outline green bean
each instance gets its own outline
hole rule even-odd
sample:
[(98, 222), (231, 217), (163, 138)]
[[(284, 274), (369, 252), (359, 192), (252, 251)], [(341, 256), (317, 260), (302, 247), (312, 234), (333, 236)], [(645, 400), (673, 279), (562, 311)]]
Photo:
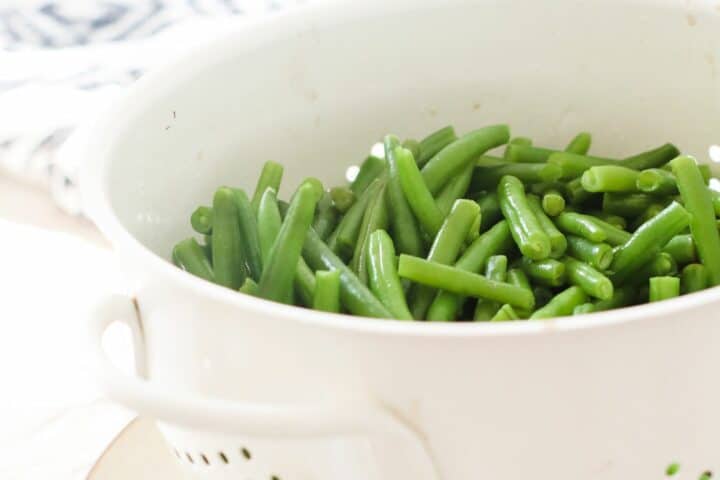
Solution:
[(572, 315), (574, 316), (592, 313), (596, 311), (595, 309), (595, 305), (592, 303), (588, 302), (577, 306), (573, 309)]
[(268, 187), (273, 188), (277, 193), (279, 190), (284, 170), (283, 166), (275, 162), (267, 161), (263, 166), (261, 173), (258, 179), (251, 203), (253, 212), (257, 212), (263, 194)]
[(205, 235), (204, 238), (204, 242), (201, 246), (206, 257), (208, 261), (212, 266), (212, 240), (211, 235)]
[[(323, 195), (316, 208), (316, 213), (312, 227), (322, 239), (326, 239), (337, 226), (339, 219), (339, 211), (333, 206), (333, 201), (329, 192), (324, 192)], [(259, 229), (261, 225), (261, 220), (257, 220)]]
[(501, 282), (489, 280), (483, 276), (468, 272), (459, 268), (428, 261), (420, 258), (402, 254), (400, 258), (398, 272), (401, 277), (432, 287), (449, 291), (460, 295), (471, 296), (509, 304), (523, 308), (533, 308), (534, 300), (526, 289)]
[[(508, 142), (507, 146), (515, 145), (526, 146), (532, 146), (532, 140), (527, 137), (514, 137)], [(509, 151), (507, 147), (506, 148), (503, 157), (505, 160), (509, 160)]]
[(518, 144), (511, 144), (506, 148), (505, 159), (511, 162), (524, 163), (545, 163), (552, 154), (558, 151), (549, 149)]
[(605, 301), (613, 296), (613, 284), (607, 277), (588, 264), (577, 260), (571, 257), (565, 257), (563, 260), (567, 277), (569, 283), (580, 287), (588, 295)]
[(560, 168), (551, 164), (515, 163), (508, 163), (508, 164), (492, 166), (480, 166), (475, 168), (470, 185), (470, 191), (475, 192), (491, 190), (496, 187), (502, 177), (506, 175), (511, 175), (517, 178), (524, 183), (552, 182), (560, 178)]
[(322, 182), (318, 178), (314, 177), (307, 177), (303, 179), (302, 184), (307, 184), (312, 187), (316, 198), (316, 202), (319, 202), (322, 198), (325, 192), (325, 189)]
[(625, 287), (614, 288), (613, 296), (607, 300), (599, 300), (594, 303), (594, 312), (600, 312), (630, 305), (634, 300), (636, 296), (636, 292), (634, 287), (625, 286)]
[(584, 238), (571, 235), (567, 235), (568, 253), (572, 256), (580, 260), (589, 264), (600, 271), (604, 271), (608, 269), (613, 259), (613, 252), (612, 248), (609, 244), (592, 242)]
[(680, 284), (680, 279), (676, 277), (662, 276), (664, 277), (654, 277), (649, 279), (649, 302), (655, 302), (665, 300), (679, 296)]
[(494, 192), (486, 192), (480, 196), (476, 197), (476, 201), (480, 207), (481, 211), (481, 220), (480, 231), (481, 233), (488, 230), (499, 221), (502, 219), (502, 214), (497, 194)]
[(506, 143), (509, 139), (509, 128), (505, 125), (496, 125), (473, 131), (463, 136), (443, 149), (427, 162), (422, 169), (422, 175), (424, 182), (431, 194), (436, 194), (448, 181), (468, 164), (487, 151), (493, 148)]
[(547, 160), (548, 164), (555, 164), (561, 168), (561, 178), (566, 179), (573, 179), (582, 175), (585, 171), (594, 166), (606, 165), (616, 163), (616, 161), (610, 159), (577, 154), (566, 152), (556, 152), (549, 156)]
[(381, 179), (376, 179), (363, 193), (348, 211), (339, 223), (335, 230), (328, 240), (329, 247), (337, 254), (344, 258), (350, 257), (354, 251), (366, 208), (372, 199), (376, 197), (378, 193), (382, 188), (384, 183)]
[(357, 275), (361, 282), (367, 284), (368, 276), (366, 259), (368, 251), (367, 245), (370, 234), (377, 230), (387, 230), (388, 222), (387, 196), (385, 195), (386, 185), (384, 185), (373, 199), (371, 199), (365, 212), (355, 247), (354, 254), (349, 266)]
[(570, 204), (574, 205), (578, 205), (582, 204), (586, 202), (593, 197), (593, 193), (589, 192), (582, 187), (582, 182), (580, 177), (579, 177), (566, 182), (564, 190)]
[(559, 229), (568, 234), (579, 236), (596, 243), (606, 241), (607, 235), (605, 229), (598, 225), (594, 217), (573, 212), (564, 212), (555, 218), (555, 222)]
[(377, 230), (370, 235), (368, 245), (367, 267), (369, 275), (369, 285), (372, 292), (390, 312), (394, 318), (402, 320), (412, 320), (413, 317), (408, 308), (404, 292), (397, 272), (395, 250), (391, 237), (383, 230)]
[(521, 264), (523, 271), (536, 282), (546, 286), (555, 287), (563, 285), (566, 279), (566, 265), (559, 261), (554, 259), (547, 259), (539, 261), (535, 261), (523, 256)]
[[(511, 284), (525, 289), (532, 293), (532, 288), (529, 281), (527, 276), (522, 269), (518, 268), (513, 268), (507, 271), (506, 281)], [(518, 315), (522, 318), (527, 318), (532, 312), (526, 309), (516, 309)]]
[(424, 249), (420, 230), (401, 186), (395, 153), (399, 140), (394, 135), (387, 135), (384, 140), (385, 157), (388, 163), (389, 175), (386, 193), (389, 212), (389, 219), (397, 245), (397, 250), (401, 253), (405, 253), (418, 256), (422, 254)]
[(710, 192), (713, 208), (716, 216), (720, 216), (720, 192), (715, 191), (711, 189), (708, 189), (709, 193)]
[[(455, 264), (456, 268), (472, 272), (477, 272), (483, 269), (489, 257), (506, 252), (512, 248), (513, 241), (506, 221), (502, 220), (477, 238), (465, 251)], [(449, 321), (453, 320), (465, 299), (461, 296), (453, 293), (441, 291), (436, 297), (427, 312), (427, 319), (431, 321)]]
[(627, 227), (627, 220), (623, 217), (602, 211), (601, 210), (590, 211), (590, 215), (611, 225), (621, 230), (625, 230)]
[(233, 191), (237, 207), (241, 246), (243, 250), (249, 275), (257, 282), (262, 274), (263, 268), (257, 221), (257, 208), (254, 209), (246, 193), (241, 189), (234, 188)]
[(624, 159), (619, 161), (620, 165), (637, 170), (646, 170), (646, 169), (659, 167), (668, 162), (680, 154), (679, 150), (673, 145), (668, 143), (659, 147)]
[(565, 208), (565, 200), (563, 196), (555, 189), (550, 189), (543, 193), (542, 202), (542, 207), (545, 213), (550, 216), (554, 217), (560, 214)]
[(690, 214), (678, 203), (674, 201), (659, 214), (636, 230), (631, 237), (620, 249), (615, 255), (611, 268), (615, 273), (613, 280), (621, 283), (638, 268), (659, 253), (661, 249), (671, 238), (679, 233), (688, 226)]
[(482, 167), (494, 166), (507, 165), (509, 162), (503, 158), (498, 157), (489, 155), (481, 155), (474, 163), (475, 166), (484, 166)]
[(553, 297), (553, 293), (551, 289), (547, 287), (538, 285), (533, 287), (533, 295), (536, 300), (536, 308), (540, 308), (546, 305)]
[(247, 294), (253, 296), (257, 296), (258, 290), (258, 286), (256, 282), (251, 278), (247, 277), (244, 282), (242, 286), (239, 288), (239, 292)]
[(386, 160), (370, 155), (366, 159), (361, 165), (356, 177), (351, 184), (350, 188), (355, 195), (359, 196), (372, 184), (374, 180), (382, 175), (386, 167)]
[(623, 230), (614, 225), (595, 217), (591, 217), (593, 222), (605, 232), (606, 237), (605, 242), (613, 246), (624, 245), (632, 236), (630, 233)]
[[(507, 257), (503, 255), (489, 257), (487, 264), (485, 275), (488, 279), (500, 282), (505, 282), (507, 274)], [(499, 303), (482, 299), (478, 299), (474, 313), (474, 321), (488, 321), (492, 319), (501, 307)]]
[(443, 215), (447, 215), (456, 200), (464, 197), (469, 188), (474, 169), (474, 165), (471, 163), (466, 166), (455, 178), (451, 179), (441, 191), (436, 198), (436, 204)]
[(322, 241), (314, 230), (308, 229), (303, 247), (303, 257), (309, 266), (317, 270), (324, 269), (340, 271), (340, 278), (341, 304), (352, 314), (362, 316), (382, 318), (390, 318), (391, 314), (385, 307), (329, 247)]
[(538, 220), (530, 208), (522, 182), (514, 176), (503, 176), (498, 185), (498, 198), (503, 215), (507, 219), (512, 235), (522, 254), (532, 259), (539, 260), (546, 258), (550, 255), (551, 249), (550, 240), (543, 230)]
[[(471, 200), (462, 199), (456, 201), (452, 209), (435, 238), (427, 257), (427, 261), (448, 265), (452, 264), (456, 259), (475, 220), (480, 214), (480, 207)], [(410, 309), (414, 318), (421, 319), (425, 317), (434, 297), (434, 289), (421, 285), (415, 285), (410, 292), (409, 299)]]
[(243, 283), (247, 275), (243, 250), (241, 242), (238, 211), (233, 190), (227, 187), (221, 187), (215, 193), (213, 199), (213, 213), (214, 211), (212, 242), (212, 261), (216, 282), (221, 285), (237, 290)]
[(528, 195), (528, 203), (531, 209), (542, 229), (549, 238), (551, 247), (551, 257), (558, 258), (563, 256), (567, 248), (567, 241), (564, 234), (560, 232), (550, 218), (546, 214), (542, 208), (540, 201), (535, 195)]
[(681, 281), (682, 293), (685, 294), (700, 291), (707, 288), (707, 270), (705, 266), (701, 264), (693, 263), (685, 266), (682, 271), (681, 276)]
[(684, 205), (691, 216), (690, 223), (690, 228), (701, 263), (707, 267), (709, 284), (714, 286), (720, 284), (720, 238), (715, 222), (715, 216), (711, 196), (703, 181), (702, 176), (694, 159), (688, 156), (681, 156), (671, 161), (671, 167), (675, 176)]
[(688, 234), (681, 235), (674, 236), (663, 248), (663, 251), (667, 252), (673, 257), (678, 264), (683, 265), (695, 262), (697, 258), (696, 250), (692, 235)]
[(212, 267), (199, 243), (193, 238), (189, 238), (178, 243), (173, 250), (172, 255), (178, 265), (189, 273), (214, 283), (215, 277)]
[(344, 214), (351, 206), (355, 203), (356, 199), (355, 193), (348, 187), (333, 187), (330, 191), (330, 196), (332, 200), (333, 205), (339, 212)]
[(211, 234), (212, 230), (213, 216), (213, 211), (211, 207), (205, 206), (200, 206), (191, 214), (191, 225), (194, 231), (201, 234)]
[(257, 214), (258, 222), (258, 235), (262, 261), (263, 265), (267, 263), (270, 252), (280, 230), (282, 223), (282, 218), (278, 208), (276, 197), (276, 193), (272, 187), (268, 188), (261, 198), (258, 208)]
[(604, 193), (602, 205), (603, 211), (628, 218), (636, 217), (642, 214), (650, 205), (656, 201), (654, 197), (646, 194), (638, 193), (622, 194), (624, 193)]
[(567, 152), (584, 155), (589, 151), (592, 141), (592, 137), (590, 133), (586, 132), (582, 132), (575, 136), (565, 149), (566, 153)]
[(421, 149), (420, 142), (414, 139), (407, 139), (402, 142), (402, 146), (410, 151), (415, 159), (419, 158), (421, 154)]
[(312, 307), (315, 295), (316, 283), (315, 273), (309, 267), (302, 257), (298, 261), (293, 282), (294, 291), (297, 297), (301, 300), (302, 304), (308, 307)]
[(497, 312), (490, 320), (492, 322), (500, 322), (505, 321), (516, 320), (520, 319), (520, 316), (512, 306), (508, 304), (503, 304), (501, 308)]
[(587, 296), (583, 290), (576, 286), (572, 286), (554, 296), (544, 307), (535, 311), (529, 318), (533, 320), (538, 319), (544, 319), (567, 316), (572, 314), (575, 307), (587, 302)]
[(287, 266), (297, 265), (300, 258), (304, 240), (314, 216), (314, 212), (318, 199), (317, 193), (314, 187), (307, 183), (302, 183), (294, 195), (275, 242), (270, 252), (268, 261), (258, 283), (258, 295), (263, 298), (280, 302), (286, 301), (290, 297), (296, 270)]
[(677, 271), (677, 265), (672, 256), (664, 252), (660, 252), (656, 256), (636, 270), (626, 284), (627, 285), (638, 287), (637, 286), (647, 285), (650, 278), (657, 276), (674, 275)]
[(640, 226), (656, 216), (664, 209), (666, 205), (659, 203), (652, 203), (643, 213), (634, 220), (630, 227), (632, 231), (637, 230)]
[(316, 286), (313, 299), (312, 308), (316, 310), (335, 313), (340, 312), (340, 272), (337, 270), (318, 270), (315, 274)]
[(639, 173), (636, 182), (636, 186), (641, 192), (660, 196), (674, 195), (678, 193), (676, 181), (674, 175), (670, 172), (666, 170), (657, 168), (643, 170)]
[(397, 165), (400, 184), (410, 207), (415, 215), (421, 227), (429, 236), (434, 237), (442, 224), (444, 218), (442, 213), (435, 202), (430, 191), (424, 181), (410, 152), (402, 147), (397, 147), (394, 151)]
[(582, 186), (586, 190), (593, 193), (604, 192), (632, 192), (637, 191), (637, 181), (639, 173), (635, 170), (615, 165), (600, 165), (591, 167), (584, 172), (581, 177)]
[(418, 167), (422, 167), (424, 165), (439, 152), (447, 146), (458, 139), (452, 126), (446, 126), (432, 133), (420, 141), (420, 156), (416, 158)]

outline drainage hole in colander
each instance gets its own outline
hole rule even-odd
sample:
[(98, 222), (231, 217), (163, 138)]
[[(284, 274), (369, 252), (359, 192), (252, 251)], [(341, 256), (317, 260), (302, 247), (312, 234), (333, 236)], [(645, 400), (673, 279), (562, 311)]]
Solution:
[(178, 448), (174, 448), (173, 450), (175, 454), (178, 459), (182, 459), (182, 457), (180, 453), (177, 449)]
[(189, 462), (192, 464), (194, 463), (194, 459), (193, 458), (189, 452), (185, 452), (185, 454)]
[(206, 465), (210, 465), (210, 463), (207, 457), (203, 452), (201, 455), (201, 457), (203, 461)]
[(220, 451), (219, 454), (218, 454), (223, 463), (228, 464), (229, 462), (228, 458), (227, 457), (224, 452)]
[(244, 447), (240, 449), (242, 455), (245, 459), (250, 460), (252, 457), (251, 452), (246, 448)]
[(279, 480), (281, 479), (277, 476), (273, 475), (272, 477), (271, 475), (271, 480)]

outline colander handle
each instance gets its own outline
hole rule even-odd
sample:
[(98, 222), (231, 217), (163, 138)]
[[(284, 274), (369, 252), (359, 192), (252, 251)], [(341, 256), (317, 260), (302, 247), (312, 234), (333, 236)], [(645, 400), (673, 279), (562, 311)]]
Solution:
[[(315, 437), (354, 434), (377, 434), (391, 436), (401, 440), (416, 452), (410, 462), (420, 473), (412, 478), (427, 480), (440, 479), (435, 463), (425, 440), (422, 435), (384, 406), (370, 399), (363, 399), (349, 403), (306, 406), (277, 405), (226, 400), (162, 387), (146, 379), (144, 337), (135, 302), (131, 298), (123, 296), (113, 296), (107, 298), (96, 307), (90, 319), (90, 342), (95, 355), (98, 382), (110, 398), (125, 405), (146, 416), (195, 429), (227, 433), (234, 432), (250, 435), (285, 437)], [(103, 335), (109, 325), (115, 322), (125, 322), (133, 333), (134, 351), (138, 376), (128, 376), (119, 371), (108, 359), (102, 346)]]

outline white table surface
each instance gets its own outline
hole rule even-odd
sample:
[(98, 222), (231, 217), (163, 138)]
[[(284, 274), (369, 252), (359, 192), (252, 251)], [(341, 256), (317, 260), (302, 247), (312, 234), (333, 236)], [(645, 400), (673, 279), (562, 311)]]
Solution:
[[(3, 389), (0, 399), (0, 479), (84, 480), (89, 470), (112, 439), (134, 416), (131, 412), (102, 399), (91, 378), (91, 358), (88, 352), (85, 327), (89, 310), (103, 295), (124, 291), (125, 280), (108, 245), (89, 222), (63, 214), (52, 203), (47, 193), (40, 188), (24, 185), (0, 174), (0, 295), (2, 333), (0, 337), (0, 377)], [(129, 337), (116, 334), (110, 348), (122, 363), (130, 365)]]

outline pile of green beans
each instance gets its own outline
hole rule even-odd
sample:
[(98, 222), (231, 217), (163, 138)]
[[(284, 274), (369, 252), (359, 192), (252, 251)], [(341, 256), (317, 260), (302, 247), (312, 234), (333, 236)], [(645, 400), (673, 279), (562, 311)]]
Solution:
[(278, 197), (283, 175), (282, 164), (266, 162), (253, 192), (226, 186), (216, 189), (211, 204), (199, 206), (189, 217), (194, 236), (181, 240), (172, 250), (173, 263), (195, 276), (248, 295), (321, 311), (400, 320), (501, 322), (544, 319), (585, 314), (673, 298), (720, 284), (720, 193), (711, 189), (711, 170), (669, 143), (621, 159), (591, 153), (592, 135), (582, 131), (561, 148), (538, 147), (529, 137), (512, 137), (507, 125), (493, 125), (458, 136), (452, 126), (446, 126), (419, 140), (388, 135), (381, 139), (384, 155), (369, 155), (359, 166), (357, 176), (346, 184), (326, 187), (317, 178), (305, 178), (285, 202)]

